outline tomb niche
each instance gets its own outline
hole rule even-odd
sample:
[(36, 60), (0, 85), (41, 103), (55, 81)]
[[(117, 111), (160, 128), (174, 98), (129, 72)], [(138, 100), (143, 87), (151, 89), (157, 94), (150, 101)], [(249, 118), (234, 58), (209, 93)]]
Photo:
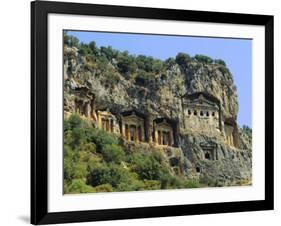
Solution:
[(203, 151), (205, 161), (206, 160), (216, 160), (218, 159), (216, 154), (217, 144), (215, 142), (211, 141), (207, 142), (202, 142), (200, 143), (200, 147), (201, 147)]
[(226, 118), (224, 121), (224, 130), (226, 142), (229, 145), (233, 147), (238, 147), (239, 145), (239, 134), (237, 124), (235, 120), (236, 119), (230, 118)]
[(76, 88), (74, 92), (75, 96), (74, 103), (75, 111), (76, 113), (91, 119), (96, 120), (97, 118), (94, 110), (95, 106), (95, 95), (89, 91), (89, 89), (85, 87), (80, 87), (82, 88)]
[(169, 120), (165, 118), (161, 118), (159, 119), (155, 119), (153, 123), (154, 127), (153, 134), (154, 132), (153, 139), (153, 140), (156, 145), (167, 146), (174, 146), (175, 144), (175, 143), (176, 123)]
[(114, 116), (107, 110), (98, 110), (96, 116), (97, 114), (98, 127), (108, 132), (116, 132), (114, 131), (115, 123)]
[(221, 130), (220, 106), (220, 101), (215, 97), (207, 93), (203, 92), (195, 92), (197, 93), (187, 94), (184, 97), (184, 109), (183, 120), (182, 120), (184, 124), (186, 129), (196, 130), (203, 131), (201, 130), (208, 131), (212, 131)]
[(145, 116), (142, 114), (135, 111), (128, 111), (122, 113), (121, 127), (121, 131), (122, 135), (126, 140), (136, 142), (141, 142), (145, 141), (145, 128), (144, 124), (145, 120)]

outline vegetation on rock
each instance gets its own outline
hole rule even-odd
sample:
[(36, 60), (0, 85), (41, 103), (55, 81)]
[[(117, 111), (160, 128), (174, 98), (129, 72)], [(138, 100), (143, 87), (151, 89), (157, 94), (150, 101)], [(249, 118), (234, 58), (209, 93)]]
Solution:
[[(81, 42), (76, 38), (65, 33), (64, 38), (64, 105), (66, 113), (71, 115), (64, 120), (64, 193), (75, 193), (100, 192), (186, 188), (206, 186), (218, 186), (244, 184), (250, 184), (251, 178), (251, 152), (252, 130), (248, 127), (239, 128), (239, 146), (233, 155), (234, 148), (226, 145), (221, 131), (221, 136), (217, 135), (219, 131), (208, 131), (208, 135), (201, 131), (194, 131), (190, 134), (182, 121), (183, 103), (186, 94), (198, 93), (202, 92), (207, 93), (219, 100), (220, 104), (221, 118), (236, 120), (238, 109), (237, 91), (231, 74), (225, 62), (220, 59), (215, 59), (199, 54), (192, 57), (186, 53), (180, 53), (163, 61), (149, 56), (130, 54), (126, 51), (120, 51), (109, 47), (98, 47), (94, 41), (87, 44)], [(83, 102), (95, 99), (95, 110), (107, 109), (119, 118), (121, 112), (135, 110), (143, 114), (147, 114), (156, 118), (168, 118), (178, 123), (180, 144), (178, 148), (179, 154), (183, 159), (182, 172), (176, 173), (163, 153), (152, 147), (147, 148), (143, 145), (128, 147), (121, 137), (101, 130), (92, 122), (82, 120), (79, 115), (73, 114), (76, 110), (75, 99)], [(199, 144), (211, 141), (217, 143), (217, 160), (204, 160), (204, 152)], [(79, 93), (81, 90), (88, 90), (84, 93)]]
[(119, 138), (102, 130), (91, 127), (77, 115), (72, 115), (64, 121), (64, 193), (71, 193), (107, 192), (116, 191), (130, 191), (180, 188), (191, 188), (200, 187), (199, 183), (193, 180), (188, 180), (183, 177), (177, 176), (171, 173), (171, 168), (163, 161), (163, 157), (160, 152), (154, 151), (148, 153), (141, 150), (132, 151), (128, 149), (120, 142)]

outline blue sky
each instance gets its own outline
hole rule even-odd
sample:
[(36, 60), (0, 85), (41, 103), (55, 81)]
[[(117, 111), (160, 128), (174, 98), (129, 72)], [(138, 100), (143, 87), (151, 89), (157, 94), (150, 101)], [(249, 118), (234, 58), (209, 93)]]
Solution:
[(151, 35), (133, 34), (111, 33), (101, 32), (69, 31), (68, 34), (76, 36), (81, 42), (88, 43), (91, 41), (95, 41), (98, 47), (103, 46), (110, 46), (121, 51), (127, 50), (130, 54), (141, 54), (154, 57), (159, 59), (164, 60), (170, 57), (175, 57), (178, 52), (185, 52), (192, 56), (196, 54), (203, 54), (211, 57), (215, 59), (223, 59), (233, 75), (235, 85), (237, 85), (239, 106), (238, 117), (238, 123), (240, 126), (245, 125), (252, 127), (252, 41), (244, 39), (214, 38), (199, 37), (177, 36)]

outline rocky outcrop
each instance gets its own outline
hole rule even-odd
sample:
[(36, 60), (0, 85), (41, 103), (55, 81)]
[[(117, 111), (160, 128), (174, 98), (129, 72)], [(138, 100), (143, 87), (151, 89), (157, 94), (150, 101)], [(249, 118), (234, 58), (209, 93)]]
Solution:
[[(220, 186), (246, 184), (251, 184), (251, 137), (238, 127), (236, 122), (238, 107), (237, 92), (231, 75), (228, 70), (222, 70), (222, 66), (218, 64), (209, 64), (193, 61), (189, 62), (184, 68), (176, 64), (158, 73), (148, 82), (122, 74), (117, 69), (115, 59), (111, 60), (103, 69), (88, 61), (85, 56), (78, 53), (79, 49), (65, 46), (64, 53), (64, 110), (66, 115), (76, 112), (84, 117), (94, 121), (94, 115), (97, 110), (106, 109), (118, 118), (121, 117), (121, 112), (135, 110), (146, 116), (148, 125), (152, 125), (155, 118), (166, 118), (175, 122), (177, 129), (177, 143), (176, 147), (163, 148), (168, 163), (174, 168), (176, 173), (180, 173), (189, 178), (196, 178), (203, 184), (210, 186)], [(191, 130), (186, 122), (188, 112), (185, 103), (186, 95), (195, 93), (206, 93), (218, 102), (218, 113), (212, 115), (212, 111), (205, 110), (202, 114), (195, 112), (201, 117), (215, 117), (219, 123), (210, 129), (199, 125)], [(143, 144), (146, 149), (148, 144)]]

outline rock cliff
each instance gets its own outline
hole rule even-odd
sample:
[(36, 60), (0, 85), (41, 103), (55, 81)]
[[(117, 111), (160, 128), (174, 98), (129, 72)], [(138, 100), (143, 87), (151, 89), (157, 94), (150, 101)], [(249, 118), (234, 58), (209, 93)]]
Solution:
[[(175, 144), (171, 147), (161, 147), (171, 167), (176, 168), (175, 173), (180, 173), (189, 178), (194, 178), (209, 186), (219, 186), (251, 184), (251, 170), (252, 164), (251, 149), (251, 133), (246, 133), (244, 129), (238, 127), (237, 122), (238, 104), (237, 93), (232, 76), (222, 60), (213, 60), (204, 56), (190, 57), (184, 54), (178, 55), (176, 59), (170, 58), (166, 62), (153, 59), (152, 69), (145, 69), (146, 65), (140, 65), (148, 58), (132, 56), (127, 53), (114, 52), (110, 47), (95, 55), (88, 54), (80, 47), (64, 45), (64, 107), (65, 117), (76, 112), (93, 123), (96, 127), (96, 115), (98, 110), (108, 111), (116, 118), (117, 126), (123, 112), (134, 110), (146, 116), (147, 129), (153, 124), (153, 119), (166, 118), (176, 123)], [(189, 124), (193, 121), (188, 116), (195, 114), (194, 110), (199, 106), (202, 100), (213, 105), (214, 109), (206, 105), (203, 111), (196, 112), (196, 116), (201, 117), (192, 130)], [(187, 96), (194, 94), (198, 94), (195, 99), (193, 111), (191, 113), (186, 102)], [(200, 123), (211, 116), (212, 112), (215, 119), (210, 123), (214, 123), (214, 129), (208, 129)], [(154, 137), (150, 138), (152, 131), (148, 129), (146, 143), (140, 144), (147, 149), (147, 144), (153, 142)]]

